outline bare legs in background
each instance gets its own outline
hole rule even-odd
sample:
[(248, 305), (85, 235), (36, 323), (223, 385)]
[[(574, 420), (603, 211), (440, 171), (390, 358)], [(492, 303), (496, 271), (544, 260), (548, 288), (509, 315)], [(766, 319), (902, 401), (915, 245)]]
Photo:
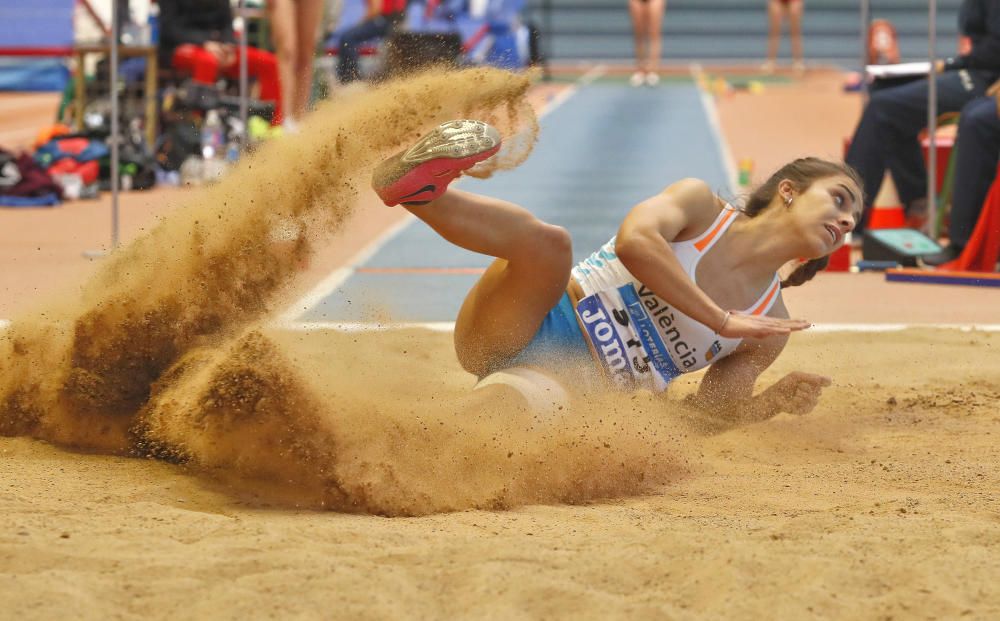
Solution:
[(781, 30), (783, 21), (787, 20), (789, 24), (789, 31), (791, 42), (793, 62), (793, 70), (798, 74), (804, 73), (805, 67), (803, 56), (803, 48), (801, 28), (801, 23), (803, 12), (803, 0), (768, 0), (768, 12), (769, 26), (767, 60), (761, 68), (767, 73), (772, 73), (775, 68), (780, 41)]
[(290, 131), (296, 131), (297, 123), (308, 110), (312, 90), (313, 66), (324, 0), (268, 0), (269, 14), (272, 30), (272, 36), (277, 58), (284, 113), (283, 125)]
[(645, 84), (652, 86), (659, 82), (658, 72), (662, 46), (661, 41), (661, 31), (662, 21), (666, 6), (665, 0), (629, 0), (629, 9), (633, 25), (633, 30), (635, 42), (635, 50), (636, 70), (630, 79), (630, 83), (634, 86)]

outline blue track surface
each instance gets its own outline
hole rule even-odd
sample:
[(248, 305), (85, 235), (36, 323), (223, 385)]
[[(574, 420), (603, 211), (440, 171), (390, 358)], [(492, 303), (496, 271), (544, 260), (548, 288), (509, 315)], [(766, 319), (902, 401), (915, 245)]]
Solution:
[[(539, 140), (530, 158), (518, 168), (487, 180), (463, 179), (461, 189), (501, 198), (525, 206), (543, 220), (566, 227), (573, 236), (576, 259), (580, 260), (609, 239), (630, 207), (681, 177), (699, 177), (725, 195), (730, 190), (721, 156), (695, 85), (673, 85), (652, 89), (636, 89), (625, 86), (593, 84), (584, 87), (543, 120)], [(353, 322), (371, 320), (373, 310), (378, 309), (378, 318), (401, 322), (453, 321), (464, 296), (479, 276), (459, 273), (365, 273), (362, 269), (300, 318), (304, 321)], [(466, 251), (444, 241), (419, 220), (402, 231), (360, 267), (387, 270), (399, 268), (483, 268), (493, 259)]]

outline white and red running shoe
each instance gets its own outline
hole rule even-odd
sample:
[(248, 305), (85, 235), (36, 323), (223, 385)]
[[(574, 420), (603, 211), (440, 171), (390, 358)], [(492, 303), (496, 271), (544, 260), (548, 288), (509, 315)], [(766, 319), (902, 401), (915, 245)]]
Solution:
[(372, 177), (372, 185), (378, 195), (387, 206), (402, 205), (422, 205), (434, 200), (444, 193), (451, 181), (476, 164), (491, 157), (499, 151), (502, 141), (498, 131), (487, 123), (471, 120), (456, 120), (442, 124), (421, 138), (410, 148), (387, 159), (377, 166)]

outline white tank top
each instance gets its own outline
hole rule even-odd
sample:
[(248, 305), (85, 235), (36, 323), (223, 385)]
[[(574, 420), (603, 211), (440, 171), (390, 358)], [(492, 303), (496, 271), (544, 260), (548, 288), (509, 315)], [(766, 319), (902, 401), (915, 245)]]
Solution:
[[(572, 277), (582, 287), (583, 295), (576, 308), (585, 335), (609, 379), (617, 386), (630, 390), (641, 388), (660, 392), (679, 374), (701, 369), (731, 353), (743, 339), (720, 337), (712, 329), (680, 312), (639, 282), (619, 260), (615, 251), (615, 237), (572, 269)], [(700, 260), (722, 236), (736, 218), (737, 211), (727, 205), (704, 233), (692, 240), (669, 243), (671, 248), (692, 281), (696, 281), (696, 269)], [(756, 302), (742, 312), (761, 316), (769, 311), (780, 295), (780, 281), (776, 273), (771, 283)]]

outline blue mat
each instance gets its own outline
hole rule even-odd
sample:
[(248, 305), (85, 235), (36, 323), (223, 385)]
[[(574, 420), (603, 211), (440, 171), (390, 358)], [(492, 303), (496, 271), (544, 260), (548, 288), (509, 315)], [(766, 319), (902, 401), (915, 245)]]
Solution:
[(59, 91), (64, 89), (70, 76), (66, 63), (61, 59), (13, 58), (11, 59), (0, 59), (0, 91), (38, 92)]
[[(0, 48), (22, 48), (27, 49), (50, 48), (64, 48), (72, 46), (74, 41), (73, 13), (75, 0), (33, 0), (29, 2), (17, 2), (13, 0), (0, 0)], [(70, 77), (65, 60), (58, 58), (8, 57), (0, 59), (0, 90), (21, 91), (62, 91)]]

